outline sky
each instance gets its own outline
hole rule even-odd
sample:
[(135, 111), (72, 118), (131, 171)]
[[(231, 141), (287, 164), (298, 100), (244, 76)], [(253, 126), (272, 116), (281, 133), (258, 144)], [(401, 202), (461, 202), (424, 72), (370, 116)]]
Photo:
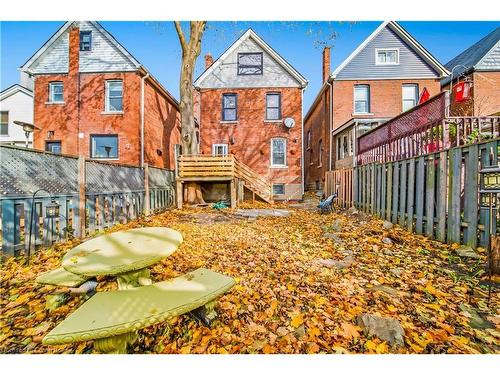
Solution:
[[(304, 94), (304, 114), (310, 106), (321, 86), (322, 66), (322, 49), (325, 42), (331, 44), (331, 67), (332, 71), (367, 37), (377, 28), (381, 21), (343, 22), (209, 22), (203, 39), (202, 52), (196, 64), (195, 78), (202, 74), (204, 62), (203, 56), (210, 52), (215, 59), (221, 54), (243, 33), (250, 27), (307, 79), (309, 84)], [(135, 22), (115, 21), (111, 22), (101, 21), (102, 25), (177, 98), (179, 98), (178, 82), (180, 73), (181, 51), (175, 30), (172, 22)], [(63, 22), (39, 21), (8, 22), (2, 21), (0, 25), (0, 90), (19, 82), (19, 68), (27, 60), (56, 32)], [(410, 21), (399, 23), (443, 64), (447, 62), (499, 26), (500, 22), (425, 21)], [(329, 38), (335, 34), (334, 40)]]

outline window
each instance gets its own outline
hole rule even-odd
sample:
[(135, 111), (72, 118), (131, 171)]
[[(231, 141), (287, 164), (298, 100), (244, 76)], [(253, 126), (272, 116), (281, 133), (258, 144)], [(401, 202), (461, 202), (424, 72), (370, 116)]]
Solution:
[(412, 108), (417, 105), (418, 102), (419, 92), (418, 84), (403, 84), (402, 87), (402, 101), (403, 105), (402, 108), (403, 112), (408, 110)]
[(228, 145), (226, 144), (213, 144), (212, 147), (212, 154), (215, 155), (227, 155), (228, 153)]
[(310, 149), (311, 139), (311, 131), (309, 130), (307, 134), (307, 139), (306, 143), (307, 149)]
[(266, 96), (266, 119), (269, 120), (280, 120), (281, 118), (281, 94), (279, 93), (267, 93)]
[(61, 82), (50, 82), (49, 85), (49, 102), (54, 103), (62, 103), (64, 102), (63, 89), (63, 83)]
[(263, 69), (263, 53), (238, 53), (238, 70), (237, 75), (262, 75)]
[(323, 148), (322, 140), (319, 141), (319, 145), (318, 162), (318, 167), (320, 167), (322, 166), (323, 152), (324, 151)]
[(9, 113), (8, 111), (1, 111), (0, 114), (0, 135), (3, 136), (7, 136), (8, 134)]
[(223, 94), (222, 107), (222, 120), (225, 121), (236, 121), (237, 119), (237, 94)]
[(91, 135), (91, 158), (114, 159), (118, 158), (118, 135)]
[(47, 141), (45, 145), (45, 149), (46, 151), (58, 154), (61, 154), (62, 149), (61, 148), (61, 141)]
[(273, 195), (281, 195), (285, 194), (285, 184), (279, 183), (281, 184), (273, 184)]
[(81, 31), (80, 34), (80, 51), (89, 51), (91, 50), (92, 40), (92, 32), (90, 31)]
[(342, 153), (343, 157), (346, 157), (350, 155), (349, 149), (348, 136), (349, 135), (343, 135), (342, 138)]
[(354, 113), (370, 113), (370, 94), (369, 85), (354, 85)]
[(376, 49), (376, 65), (395, 65), (399, 64), (399, 50), (397, 49)]
[(271, 153), (272, 155), (271, 166), (286, 166), (286, 140), (281, 138), (276, 138), (271, 140)]
[(337, 144), (336, 152), (337, 156), (337, 160), (339, 160), (343, 158), (341, 144), (341, 138), (339, 137), (336, 142)]
[(122, 80), (108, 80), (105, 85), (106, 89), (106, 101), (105, 112), (123, 112), (123, 84)]

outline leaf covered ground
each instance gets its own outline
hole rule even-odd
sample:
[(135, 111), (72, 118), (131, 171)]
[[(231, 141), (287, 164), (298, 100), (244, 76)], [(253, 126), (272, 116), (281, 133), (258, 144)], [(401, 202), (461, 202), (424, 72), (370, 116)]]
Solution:
[[(154, 281), (163, 281), (203, 266), (236, 278), (237, 285), (217, 301), (219, 318), (210, 328), (185, 315), (140, 331), (140, 339), (131, 347), (130, 352), (147, 353), (499, 353), (499, 290), (493, 290), (490, 306), (486, 305), (487, 290), (479, 285), (484, 263), (484, 252), (478, 261), (466, 261), (455, 255), (455, 248), (413, 235), (397, 227), (387, 228), (382, 221), (359, 213), (337, 213), (321, 215), (314, 211), (290, 208), (290, 217), (262, 217), (251, 219), (235, 217), (231, 210), (216, 211), (210, 208), (174, 210), (114, 227), (111, 231), (144, 226), (168, 226), (180, 231), (184, 237), (184, 242), (176, 253), (151, 268)], [(12, 258), (3, 263), (0, 276), (1, 290), (0, 353), (88, 353), (92, 351), (92, 342), (50, 347), (41, 344), (42, 337), (83, 302), (83, 297), (71, 297), (67, 303), (50, 312), (46, 308), (46, 297), (59, 291), (56, 287), (38, 285), (33, 281), (40, 273), (57, 268), (66, 251), (77, 244), (77, 239), (35, 253), (29, 266), (22, 258)], [(367, 336), (358, 324), (357, 316), (366, 313), (395, 318), (404, 329), (404, 347), (392, 346), (375, 336)], [(116, 289), (116, 283), (110, 278), (100, 278), (97, 291)]]

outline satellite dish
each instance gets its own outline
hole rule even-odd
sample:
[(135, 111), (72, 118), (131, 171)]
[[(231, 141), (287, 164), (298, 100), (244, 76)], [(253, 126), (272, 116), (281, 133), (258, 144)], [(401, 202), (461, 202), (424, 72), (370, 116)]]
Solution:
[(284, 123), (285, 127), (287, 127), (289, 129), (293, 128), (295, 124), (295, 122), (293, 118), (292, 118), (289, 117), (284, 119)]

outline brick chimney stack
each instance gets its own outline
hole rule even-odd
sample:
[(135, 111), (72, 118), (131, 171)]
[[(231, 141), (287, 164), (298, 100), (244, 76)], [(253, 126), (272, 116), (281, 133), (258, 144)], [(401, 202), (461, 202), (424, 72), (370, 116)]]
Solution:
[(322, 74), (323, 82), (327, 81), (330, 75), (330, 47), (325, 47), (323, 51), (322, 71), (323, 75)]
[(205, 66), (207, 70), (213, 63), (213, 58), (211, 54), (209, 53), (205, 55)]

